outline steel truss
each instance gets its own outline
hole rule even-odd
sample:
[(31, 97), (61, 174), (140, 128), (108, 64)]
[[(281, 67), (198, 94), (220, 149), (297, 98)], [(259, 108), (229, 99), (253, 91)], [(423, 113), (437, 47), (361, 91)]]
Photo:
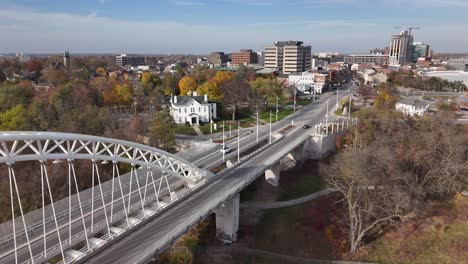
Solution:
[[(135, 226), (134, 222), (150, 216), (173, 201), (201, 185), (206, 179), (208, 174), (194, 165), (176, 156), (155, 148), (131, 142), (100, 137), (66, 133), (42, 132), (0, 132), (0, 164), (7, 165), (12, 219), (15, 219), (15, 205), (19, 206), (23, 230), (17, 230), (15, 221), (11, 221), (13, 248), (9, 254), (0, 252), (0, 263), (3, 257), (14, 255), (15, 264), (24, 260), (25, 252), (29, 253), (25, 263), (41, 262), (56, 255), (58, 248), (63, 263), (73, 262), (80, 258), (68, 256), (66, 250), (79, 241), (84, 241), (86, 246), (77, 253), (85, 255), (98, 246), (88, 238), (97, 232), (104, 232), (104, 240), (110, 240), (117, 236), (115, 229), (125, 231)], [(41, 188), (42, 216), (42, 221), (34, 227), (28, 227), (22, 205), (14, 168), (16, 163), (25, 161), (37, 161), (40, 166)], [(56, 211), (47, 168), (47, 160), (57, 164), (63, 160), (67, 162), (68, 208), (59, 212)], [(74, 164), (74, 160), (90, 160), (92, 164), (91, 170), (91, 199), (83, 203)], [(112, 162), (111, 192), (103, 190), (98, 162), (104, 164)], [(118, 163), (130, 164), (129, 181), (122, 184)], [(46, 198), (50, 203), (51, 213), (46, 213)], [(57, 239), (57, 243), (48, 243), (48, 239), (53, 236)], [(95, 215), (100, 215), (101, 219), (95, 224)], [(23, 255), (19, 258), (20, 248)], [(120, 223), (116, 229), (115, 223)], [(43, 232), (37, 232), (38, 227)]]

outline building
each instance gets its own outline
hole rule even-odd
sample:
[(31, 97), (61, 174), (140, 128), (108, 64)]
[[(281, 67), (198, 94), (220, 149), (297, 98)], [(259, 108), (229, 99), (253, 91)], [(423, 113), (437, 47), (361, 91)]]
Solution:
[(424, 101), (411, 98), (406, 98), (396, 103), (396, 110), (402, 112), (407, 115), (414, 116), (424, 116), (427, 111), (429, 107), (429, 103), (428, 103)]
[(406, 31), (401, 31), (399, 35), (393, 35), (391, 41), (390, 45), (389, 58), (389, 65), (402, 65), (409, 62), (412, 62), (412, 50), (413, 36), (409, 32), (405, 30)]
[(19, 60), (20, 63), (25, 63), (30, 62), (33, 58), (34, 57), (28, 54), (20, 53), (21, 54), (16, 54), (16, 56)]
[(302, 41), (278, 41), (274, 43), (274, 46), (265, 47), (265, 60), (264, 64), (265, 68), (274, 68), (278, 69), (281, 73), (286, 74), (296, 73), (303, 72), (311, 68), (311, 46), (304, 46)]
[(417, 62), (419, 58), (423, 58), (426, 59), (430, 58), (430, 46), (427, 44), (422, 43), (424, 42), (413, 42), (413, 54), (412, 58), (413, 62)]
[(265, 52), (263, 51), (259, 51), (261, 52), (257, 52), (257, 64), (264, 66), (262, 65), (264, 65), (265, 57)]
[(363, 63), (367, 64), (384, 65), (388, 65), (389, 61), (389, 56), (384, 54), (350, 54), (344, 57), (344, 63), (349, 64), (363, 64)]
[(228, 56), (223, 52), (211, 52), (208, 56), (207, 61), (215, 66), (220, 66), (226, 64), (228, 61)]
[(145, 58), (142, 56), (126, 54), (122, 54), (118, 56), (116, 56), (116, 64), (121, 67), (128, 66), (133, 66), (135, 67), (145, 65)]
[(231, 54), (231, 65), (235, 66), (238, 65), (256, 64), (258, 61), (258, 55), (250, 49), (243, 49), (239, 51), (241, 52), (236, 52)]
[(178, 124), (184, 124), (188, 123), (191, 125), (203, 123), (208, 123), (212, 120), (217, 118), (217, 114), (216, 103), (209, 101), (207, 95), (201, 96), (197, 96), (196, 93), (192, 96), (172, 96), (170, 101), (171, 103), (170, 113), (174, 120)]
[(310, 94), (315, 92), (317, 94), (322, 94), (325, 89), (327, 88), (328, 84), (328, 74), (322, 73), (304, 72), (300, 74), (290, 74), (288, 77), (288, 85), (295, 86), (297, 90), (302, 92), (306, 94)]
[(68, 69), (70, 68), (71, 64), (70, 55), (68, 50), (64, 52), (63, 59), (63, 63), (65, 68)]

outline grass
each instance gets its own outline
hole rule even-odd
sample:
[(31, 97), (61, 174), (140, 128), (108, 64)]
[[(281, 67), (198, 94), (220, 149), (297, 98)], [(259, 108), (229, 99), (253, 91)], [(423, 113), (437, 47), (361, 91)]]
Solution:
[(177, 125), (175, 133), (177, 134), (188, 135), (196, 135), (196, 133), (191, 126), (183, 125)]
[(308, 161), (302, 168), (295, 168), (291, 170), (286, 172), (282, 172), (281, 177), (287, 178), (289, 182), (285, 182), (282, 186), (280, 183), (280, 194), (277, 201), (285, 201), (299, 198), (313, 193), (322, 190), (324, 186), (323, 178), (318, 175), (317, 166), (318, 166), (317, 162)]
[[(294, 112), (293, 109), (288, 108), (286, 109), (280, 109), (278, 113), (278, 121), (282, 120), (283, 119), (288, 116)], [(267, 122), (269, 122), (269, 118), (270, 112), (271, 111), (267, 110), (262, 112), (259, 114), (260, 119), (262, 119)], [(276, 118), (276, 109), (272, 109), (271, 114), (272, 112), (272, 122), (275, 122)]]

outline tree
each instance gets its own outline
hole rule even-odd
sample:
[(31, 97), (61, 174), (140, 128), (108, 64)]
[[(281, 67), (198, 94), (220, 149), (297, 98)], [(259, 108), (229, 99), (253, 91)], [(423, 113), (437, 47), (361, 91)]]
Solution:
[(276, 105), (277, 99), (281, 103), (286, 100), (286, 96), (281, 86), (276, 79), (258, 77), (255, 81), (251, 82), (252, 92), (255, 96), (260, 97), (263, 102), (264, 106), (272, 105)]
[(69, 79), (64, 70), (58, 69), (48, 68), (50, 69), (46, 69), (44, 73), (44, 77), (48, 83), (53, 84), (51, 85), (57, 86), (61, 84), (63, 84), (69, 81)]
[(164, 78), (162, 83), (163, 87), (164, 93), (166, 96), (174, 95), (178, 95), (180, 92), (177, 79), (176, 77), (170, 74), (166, 74)]
[(0, 84), (4, 82), (5, 82), (6, 78), (6, 77), (3, 71), (0, 69)]
[(198, 95), (202, 95), (206, 94), (207, 95), (209, 99), (216, 101), (221, 101), (223, 98), (223, 96), (218, 85), (215, 82), (211, 81), (207, 81), (202, 85), (198, 87), (197, 92)]
[(23, 105), (21, 104), (16, 105), (16, 106), (5, 112), (0, 112), (0, 130), (5, 131), (17, 131), (28, 130), (29, 126), (28, 125), (27, 112)]
[(98, 67), (96, 70), (96, 72), (99, 76), (104, 77), (108, 76), (107, 75), (107, 73), (106, 69), (105, 69), (102, 67)]
[(31, 60), (27, 65), (27, 71), (30, 72), (40, 72), (42, 69), (42, 64), (39, 60), (33, 59), (35, 60)]
[(226, 81), (221, 87), (221, 91), (223, 95), (223, 100), (226, 104), (230, 106), (232, 110), (232, 120), (235, 120), (237, 110), (240, 104), (248, 101), (249, 97), (250, 90), (250, 86), (247, 81), (236, 76), (230, 80)]
[(372, 88), (364, 84), (360, 84), (358, 88), (358, 93), (361, 94), (361, 95), (364, 100), (364, 107), (368, 106), (367, 105), (367, 102), (371, 97), (373, 93), (372, 92)]
[(174, 121), (170, 115), (168, 111), (160, 111), (156, 114), (152, 125), (150, 129), (149, 136), (151, 144), (155, 147), (168, 151), (174, 149), (176, 143), (175, 138), (175, 133), (176, 125)]
[(380, 111), (368, 109), (366, 114), (368, 119), (361, 118), (361, 123), (351, 131), (352, 148), (335, 156), (333, 161), (322, 170), (330, 187), (341, 194), (340, 199), (346, 204), (348, 215), (348, 231), (351, 254), (355, 252), (364, 239), (369, 240), (374, 239), (376, 234), (389, 224), (396, 224), (400, 221), (413, 216), (419, 212), (423, 212), (431, 199), (449, 199), (458, 191), (462, 190), (466, 180), (468, 161), (467, 143), (461, 130), (451, 123), (451, 119), (443, 115), (430, 116), (416, 120), (409, 117), (403, 118), (393, 110)]
[(223, 71), (217, 71), (215, 75), (212, 80), (216, 85), (220, 87), (222, 85), (227, 81), (233, 78), (234, 74), (233, 72)]
[(197, 85), (196, 80), (189, 76), (184, 76), (179, 82), (179, 86), (181, 95), (185, 95), (190, 94), (195, 91), (196, 91), (197, 87)]

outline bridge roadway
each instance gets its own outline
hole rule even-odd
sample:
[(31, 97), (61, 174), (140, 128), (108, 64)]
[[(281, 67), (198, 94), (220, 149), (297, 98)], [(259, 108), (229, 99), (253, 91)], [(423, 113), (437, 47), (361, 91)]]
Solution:
[[(296, 124), (307, 123), (312, 126), (325, 118), (326, 101), (329, 100), (329, 108), (331, 113), (334, 108), (336, 100), (336, 95), (326, 94), (321, 96), (320, 100), (314, 103), (308, 105), (299, 111), (272, 125), (272, 131), (274, 132), (290, 124), (293, 119)], [(222, 163), (222, 156), (219, 152), (220, 146), (213, 150), (209, 150), (198, 159), (192, 158), (188, 160), (200, 167), (208, 169), (218, 166)], [(309, 133), (301, 128), (282, 139), (279, 145), (287, 145), (288, 149), (292, 146), (290, 143), (295, 137), (299, 136), (300, 140), (296, 140), (299, 144), (306, 139)], [(255, 128), (254, 133), (241, 135), (241, 151), (245, 150), (256, 144)], [(233, 139), (225, 143), (234, 150), (226, 156), (226, 160), (237, 156), (237, 139)], [(27, 247), (23, 246), (18, 255), (19, 260), (27, 260), (30, 256)], [(259, 133), (261, 139), (268, 138), (269, 125), (260, 126)], [(134, 182), (131, 201), (132, 205), (139, 203), (139, 196)], [(33, 254), (41, 253), (42, 247), (41, 239), (32, 244)], [(52, 232), (47, 238), (47, 245), (57, 245), (58, 241), (55, 233)], [(14, 262), (14, 255), (12, 251), (8, 256), (4, 256), (0, 258), (0, 263), (7, 263)], [(277, 151), (273, 151), (273, 147), (259, 156), (263, 162), (268, 161), (269, 153), (277, 154)], [(105, 220), (103, 210), (95, 212), (95, 223)], [(82, 225), (81, 221), (76, 221), (72, 228), (73, 233), (82, 231)], [(186, 217), (180, 218), (175, 213), (173, 224), (180, 222), (187, 227)], [(258, 166), (262, 169), (256, 170), (256, 176), (249, 177), (247, 184), (260, 174), (264, 172), (264, 167)], [(62, 242), (68, 237), (68, 228), (63, 228), (61, 232)], [(116, 211), (123, 210), (122, 203), (117, 201), (114, 210)], [(203, 188), (211, 194), (213, 188), (217, 189), (217, 187), (208, 188), (208, 186), (213, 186), (214, 182)], [(102, 206), (101, 201), (96, 198), (95, 206)], [(239, 171), (244, 171), (243, 166), (239, 166), (236, 170), (236, 175)], [(143, 175), (139, 173), (140, 177), (140, 185), (144, 180)], [(68, 217), (63, 217), (62, 222), (66, 223)], [(215, 182), (219, 182), (223, 177), (219, 176)], [(135, 237), (134, 232), (126, 237)], [(90, 219), (88, 217), (86, 225), (89, 226)], [(156, 217), (152, 222), (159, 222)], [(170, 184), (177, 184), (174, 180)], [(210, 198), (209, 202), (216, 201)], [(90, 207), (85, 209), (85, 214), (87, 209), (90, 211)], [(142, 256), (137, 253), (135, 257)], [(155, 251), (148, 254), (153, 255)], [(160, 240), (167, 241), (167, 238)], [(246, 163), (250, 164), (251, 160)], [(193, 207), (198, 209), (198, 206)], [(76, 212), (77, 216), (80, 213)], [(125, 261), (120, 263), (126, 263)]]
[[(163, 250), (202, 219), (211, 213), (226, 200), (234, 196), (259, 176), (263, 174), (270, 165), (276, 162), (308, 138), (310, 131), (298, 127), (276, 143), (270, 147), (226, 173), (218, 174), (216, 178), (178, 203), (170, 207), (164, 213), (156, 215), (151, 219), (128, 235), (124, 236), (109, 246), (93, 252), (88, 258), (84, 258), (81, 262), (101, 264), (106, 263), (145, 263), (152, 259), (155, 254)], [(311, 105), (300, 114), (290, 117), (297, 122), (304, 122), (312, 126), (322, 121), (326, 111), (325, 100), (329, 100), (330, 111), (336, 102), (336, 96), (325, 95), (318, 103)]]

